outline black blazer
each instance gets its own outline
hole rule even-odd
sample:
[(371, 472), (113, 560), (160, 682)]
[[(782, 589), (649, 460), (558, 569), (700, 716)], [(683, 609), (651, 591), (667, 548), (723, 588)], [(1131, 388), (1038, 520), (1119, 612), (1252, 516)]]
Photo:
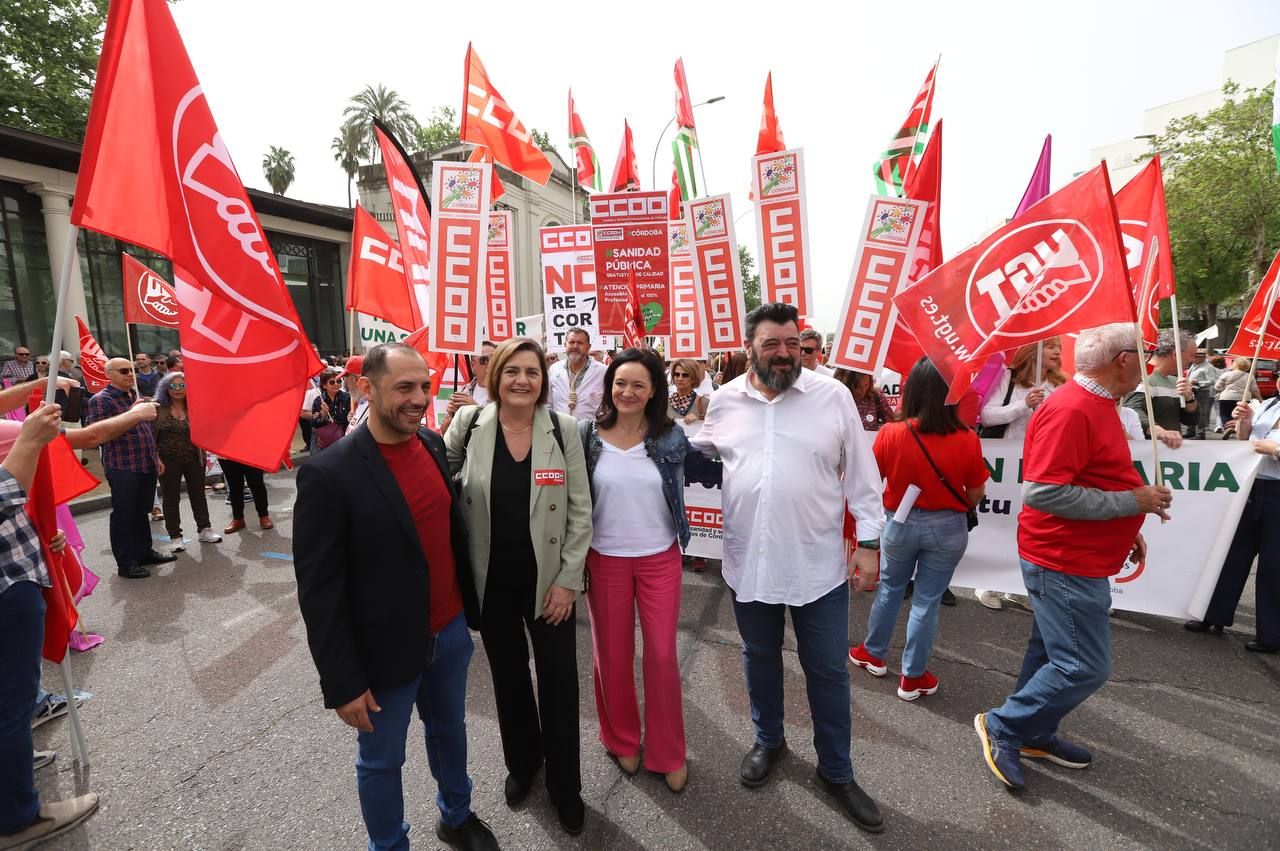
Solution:
[[(368, 688), (397, 687), (410, 681), (426, 667), (429, 638), (429, 582), (425, 556), (406, 501), (366, 425), (362, 425), (298, 468), (293, 547), (299, 601), (326, 708), (336, 708), (356, 699)], [(423, 428), (418, 434), (451, 490), (451, 542), (468, 626), (478, 628), (479, 611), (462, 512), (449, 471), (442, 437)]]

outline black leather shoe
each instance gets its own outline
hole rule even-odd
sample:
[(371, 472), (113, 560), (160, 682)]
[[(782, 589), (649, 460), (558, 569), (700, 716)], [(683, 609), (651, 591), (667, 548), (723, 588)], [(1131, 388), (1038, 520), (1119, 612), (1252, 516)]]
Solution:
[(957, 601), (954, 593), (949, 590), (951, 589), (945, 589), (940, 599), (941, 605), (952, 607), (957, 606)]
[(1220, 635), (1223, 631), (1223, 626), (1218, 624), (1211, 624), (1204, 621), (1192, 620), (1184, 623), (1184, 629), (1197, 633), (1213, 632)]
[(1280, 645), (1262, 643), (1256, 640), (1252, 640), (1246, 643), (1245, 650), (1256, 653), (1271, 654), (1280, 652)]
[(500, 847), (490, 827), (473, 813), (459, 827), (451, 827), (445, 824), (442, 819), (437, 819), (435, 836), (451, 848), (463, 851), (500, 851)]
[(153, 549), (142, 556), (139, 560), (141, 565), (157, 565), (176, 561), (176, 556), (169, 553), (162, 553)]
[(513, 774), (508, 774), (504, 784), (504, 796), (508, 806), (514, 806), (519, 804), (528, 796), (532, 787), (533, 777), (522, 780)]
[(859, 828), (872, 833), (878, 833), (884, 831), (884, 823), (876, 804), (853, 780), (843, 784), (836, 784), (824, 777), (819, 770), (816, 775), (821, 785), (836, 801), (848, 816)]
[(556, 806), (559, 820), (564, 830), (571, 836), (577, 836), (582, 832), (585, 822), (585, 805), (580, 795), (574, 794), (572, 798)]
[(742, 760), (740, 770), (740, 780), (743, 785), (752, 788), (756, 788), (764, 785), (772, 768), (786, 751), (787, 747), (785, 740), (778, 747), (769, 748), (757, 742), (751, 748)]
[(146, 578), (151, 576), (150, 571), (139, 565), (133, 565), (128, 567), (118, 568), (118, 575), (120, 578), (133, 579)]

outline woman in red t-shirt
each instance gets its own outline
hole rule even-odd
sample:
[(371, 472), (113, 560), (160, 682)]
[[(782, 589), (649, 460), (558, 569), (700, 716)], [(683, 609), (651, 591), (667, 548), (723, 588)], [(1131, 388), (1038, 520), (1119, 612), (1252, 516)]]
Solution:
[[(873, 448), (881, 474), (886, 478), (884, 501), (887, 519), (881, 539), (881, 575), (865, 641), (850, 650), (850, 660), (879, 678), (888, 671), (884, 659), (908, 582), (915, 576), (898, 696), (906, 701), (937, 692), (939, 680), (926, 670), (936, 633), (939, 603), (968, 544), (967, 511), (982, 499), (988, 474), (977, 435), (961, 423), (954, 406), (945, 405), (948, 386), (929, 361), (923, 357), (913, 368), (903, 389), (901, 421), (888, 424), (879, 430)], [(919, 490), (902, 523), (894, 517), (912, 485)]]

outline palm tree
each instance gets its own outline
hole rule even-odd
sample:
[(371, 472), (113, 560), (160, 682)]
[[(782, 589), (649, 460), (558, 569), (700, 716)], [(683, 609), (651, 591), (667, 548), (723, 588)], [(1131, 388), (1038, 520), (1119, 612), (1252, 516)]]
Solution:
[(262, 165), (264, 174), (274, 194), (283, 195), (293, 181), (295, 176), (294, 156), (285, 149), (273, 145), (263, 160)]
[(367, 156), (365, 130), (357, 124), (348, 122), (342, 125), (339, 135), (334, 138), (331, 145), (335, 160), (345, 172), (348, 178), (347, 188), (348, 208), (352, 206), (351, 182), (355, 179), (361, 159)]
[(401, 141), (412, 139), (419, 125), (411, 112), (409, 106), (398, 93), (379, 84), (375, 86), (368, 85), (356, 95), (350, 98), (350, 103), (343, 112), (344, 122), (360, 128), (366, 140), (367, 149), (377, 156), (378, 147), (374, 130), (374, 119), (380, 121)]

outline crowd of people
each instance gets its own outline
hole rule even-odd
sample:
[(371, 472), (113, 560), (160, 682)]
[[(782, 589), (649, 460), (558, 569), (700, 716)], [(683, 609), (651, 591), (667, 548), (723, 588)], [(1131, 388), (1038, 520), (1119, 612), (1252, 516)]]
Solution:
[[(1027, 596), (977, 595), (990, 608), (1013, 600), (1035, 613), (1020, 674), (1010, 696), (973, 718), (983, 761), (1002, 785), (1022, 789), (1024, 758), (1079, 770), (1093, 763), (1088, 750), (1060, 735), (1064, 719), (1107, 681), (1110, 671), (1110, 575), (1146, 554), (1140, 528), (1147, 513), (1167, 518), (1173, 491), (1141, 482), (1126, 441), (1152, 436), (1172, 447), (1210, 433), (1215, 399), (1223, 427), (1266, 455), (1205, 618), (1185, 627), (1210, 634), (1229, 627), (1256, 557), (1259, 631), (1248, 650), (1280, 651), (1280, 547), (1263, 518), (1280, 503), (1280, 404), (1247, 405), (1248, 361), (1220, 373), (1190, 338), (1165, 332), (1151, 351), (1138, 351), (1130, 324), (1089, 329), (1075, 341), (1075, 375), (1063, 373), (1060, 340), (1014, 352), (983, 401), (947, 406), (947, 384), (926, 358), (911, 368), (896, 409), (869, 376), (827, 367), (823, 335), (802, 326), (793, 306), (768, 303), (746, 317), (744, 352), (668, 362), (649, 348), (596, 353), (586, 332), (570, 332), (560, 359), (528, 337), (484, 344), (467, 383), (451, 393), (440, 432), (423, 426), (434, 415), (431, 373), (420, 353), (402, 344), (385, 344), (336, 364), (311, 382), (298, 419), (310, 457), (298, 472), (294, 546), (298, 598), (325, 705), (357, 731), (357, 790), (371, 849), (408, 847), (401, 777), (410, 715), (416, 705), (438, 794), (437, 838), (455, 848), (498, 848), (494, 833), (472, 808), (466, 734), (468, 673), (476, 630), (489, 662), (510, 807), (527, 798), (540, 771), (561, 826), (572, 836), (584, 831), (576, 603), (585, 597), (591, 624), (593, 688), (601, 749), (624, 773), (655, 772), (676, 795), (690, 783), (676, 643), (685, 549), (691, 540), (683, 487), (692, 481), (722, 488), (723, 572), (742, 644), (753, 735), (738, 771), (742, 786), (763, 786), (785, 753), (782, 638), (789, 610), (805, 682), (820, 784), (856, 826), (873, 833), (886, 828), (879, 806), (854, 776), (849, 664), (883, 678), (900, 608), (910, 599), (897, 694), (908, 702), (935, 694), (941, 686), (929, 665), (943, 605), (989, 479), (980, 437), (1024, 441), (1024, 502), (1016, 540)], [(112, 497), (111, 544), (120, 577), (141, 577), (185, 546), (179, 514), (183, 482), (201, 543), (216, 543), (205, 488), (206, 457), (192, 441), (180, 354), (107, 361), (108, 386), (85, 403), (85, 427), (66, 432), (76, 448), (99, 446)], [(40, 404), (21, 422), (0, 421), (11, 435), (0, 471), (0, 540), (11, 552), (0, 578), (0, 639), (16, 649), (30, 646), (44, 573), (21, 502), (33, 452), (58, 433), (61, 406)], [(60, 830), (93, 812), (93, 795), (41, 805), (35, 795), (29, 729), (5, 745), (3, 772), (15, 794), (0, 800), (0, 835)], [(220, 458), (233, 516), (223, 533), (242, 530), (246, 485), (264, 529), (272, 528), (262, 471)], [(18, 409), (49, 366), (21, 350), (3, 370), (0, 410)], [(32, 706), (39, 685), (38, 640), (26, 665), (3, 675), (0, 692)], [(850, 642), (850, 589), (875, 593), (864, 634)], [(153, 549), (148, 521), (158, 482), (171, 552)], [(634, 673), (636, 619), (642, 639), (643, 718)], [(59, 390), (79, 389), (66, 363)], [(1150, 360), (1149, 407), (1139, 379)], [(1178, 353), (1191, 369), (1178, 375)]]

